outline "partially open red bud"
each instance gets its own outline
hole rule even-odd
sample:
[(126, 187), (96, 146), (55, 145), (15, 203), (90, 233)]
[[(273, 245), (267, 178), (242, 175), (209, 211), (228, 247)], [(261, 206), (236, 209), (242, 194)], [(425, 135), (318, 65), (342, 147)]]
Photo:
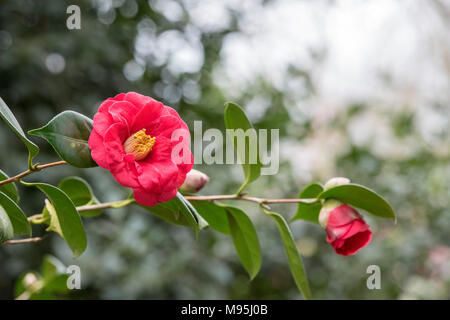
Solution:
[(187, 174), (184, 184), (179, 188), (180, 192), (185, 193), (194, 193), (200, 191), (205, 185), (205, 184), (209, 182), (209, 178), (207, 175), (200, 171), (193, 169)]
[(319, 217), (319, 222), (322, 227), (325, 228), (327, 227), (328, 221), (330, 214), (331, 211), (343, 204), (341, 202), (333, 199), (330, 199), (325, 201), (320, 212)]
[(327, 233), (327, 242), (332, 245), (336, 253), (345, 256), (354, 254), (360, 249), (366, 246), (370, 241), (372, 233), (369, 226), (364, 220), (362, 216), (353, 208), (336, 200), (330, 199), (325, 202), (319, 214), (319, 221), (322, 227), (324, 227)]
[(350, 182), (351, 181), (347, 178), (343, 177), (334, 177), (326, 182), (324, 188), (326, 190), (341, 185), (349, 184)]

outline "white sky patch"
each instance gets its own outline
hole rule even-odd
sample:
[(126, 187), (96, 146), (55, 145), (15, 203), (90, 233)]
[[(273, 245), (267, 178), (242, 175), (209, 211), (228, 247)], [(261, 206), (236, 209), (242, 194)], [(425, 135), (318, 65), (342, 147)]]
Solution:
[(169, 21), (174, 22), (180, 21), (183, 17), (183, 9), (179, 3), (175, 1), (171, 0), (149, 0), (149, 4), (152, 9), (161, 13), (166, 17)]
[[(233, 1), (208, 1), (220, 10), (227, 7), (240, 12), (239, 25), (242, 32), (227, 35), (221, 53), (221, 63), (213, 72), (216, 83), (223, 88), (229, 100), (237, 100), (243, 96), (247, 87), (252, 85), (258, 77), (262, 77), (288, 97), (287, 109), (293, 122), (299, 124), (308, 119), (312, 121), (312, 133), (301, 142), (289, 140), (281, 141), (281, 157), (290, 160), (298, 180), (306, 181), (313, 175), (326, 176), (335, 172), (334, 159), (348, 147), (350, 141), (360, 146), (368, 146), (373, 153), (381, 157), (410, 157), (420, 148), (419, 135), (426, 144), (438, 146), (449, 125), (450, 87), (450, 48), (449, 25), (429, 0), (407, 1), (378, 0), (312, 1), (284, 0), (273, 1), (262, 7), (260, 0)], [(416, 115), (413, 126), (414, 135), (402, 138), (395, 137), (389, 115), (393, 115), (393, 109), (397, 112), (411, 112)], [(368, 108), (348, 123), (347, 132), (337, 132), (329, 128), (330, 122), (352, 104), (360, 102), (368, 103)], [(256, 97), (244, 108), (254, 122), (263, 115), (270, 101), (265, 101), (263, 94)], [(288, 73), (289, 65), (309, 73), (315, 92), (312, 96), (305, 96), (306, 84)], [(450, 0), (443, 0), (444, 5), (450, 10)], [(199, 9), (189, 14), (198, 15), (203, 11)]]
[(154, 65), (159, 66), (167, 63), (169, 69), (172, 73), (177, 74), (186, 72), (191, 73), (198, 72), (203, 65), (204, 59), (203, 47), (199, 38), (192, 29), (187, 28), (186, 32), (181, 32), (178, 30), (168, 30), (157, 36), (150, 19), (142, 20), (142, 23), (138, 29), (138, 33), (135, 42), (135, 51), (138, 60), (147, 61)]
[[(286, 109), (295, 123), (300, 123), (308, 118), (313, 121), (315, 130), (328, 131), (328, 123), (344, 109), (356, 102), (369, 103), (369, 112), (349, 123), (349, 138), (358, 145), (368, 145), (376, 155), (383, 157), (410, 156), (417, 148), (417, 142), (412, 139), (397, 139), (394, 135), (388, 114), (392, 114), (392, 110), (401, 111), (409, 108), (416, 116), (413, 129), (426, 143), (437, 146), (449, 125), (450, 87), (450, 47), (449, 24), (429, 1), (356, 0), (336, 1), (307, 1), (285, 0), (273, 1), (263, 7), (256, 1), (245, 1), (245, 5), (231, 4), (243, 15), (238, 22), (243, 32), (227, 35), (221, 54), (222, 62), (214, 72), (215, 79), (231, 99), (239, 99), (245, 92), (245, 88), (253, 83), (258, 77), (262, 77), (290, 98)], [(297, 149), (304, 162), (300, 165), (297, 157), (293, 157), (292, 165), (300, 172), (319, 172), (339, 153), (338, 149), (313, 147), (322, 140), (312, 135)], [(305, 84), (290, 76), (287, 71), (290, 64), (309, 73), (316, 92), (313, 96), (305, 97)], [(447, 110), (438, 112), (432, 108), (437, 104)], [(247, 109), (251, 116), (257, 119), (258, 112)], [(253, 100), (260, 104), (262, 109), (267, 105), (261, 101)], [(314, 59), (312, 53), (318, 54), (323, 59)], [(450, 1), (444, 1), (445, 5), (450, 9)], [(329, 151), (320, 156), (324, 150)]]
[[(321, 96), (334, 101), (382, 98), (393, 87), (397, 90), (416, 90), (424, 97), (434, 97), (429, 92), (437, 93), (436, 87), (441, 91), (449, 85), (447, 76), (435, 48), (429, 45), (430, 39), (441, 43), (441, 47), (449, 46), (448, 31), (431, 12), (426, 13), (426, 5), (420, 1), (414, 2), (399, 2), (388, 0), (361, 0), (336, 1), (336, 5), (329, 5), (328, 1), (307, 1), (279, 0), (262, 7), (256, 7), (244, 12), (240, 25), (243, 29), (243, 33), (228, 35), (222, 53), (223, 63), (219, 73), (219, 83), (228, 83), (227, 87), (232, 93), (250, 82), (259, 75), (269, 79), (276, 88), (283, 89), (285, 84), (286, 71), (289, 64), (312, 71), (314, 84)], [(311, 58), (311, 51), (317, 51), (326, 50), (325, 60), (321, 64)], [(388, 73), (394, 85), (386, 85), (382, 76)], [(447, 39), (438, 38), (439, 34)]]
[(197, 27), (201, 29), (205, 32), (218, 32), (224, 30), (229, 26), (231, 20), (227, 7), (227, 1), (215, 0), (204, 0), (200, 1), (196, 0), (182, 0), (183, 4), (189, 11), (191, 16), (191, 20), (193, 24)]

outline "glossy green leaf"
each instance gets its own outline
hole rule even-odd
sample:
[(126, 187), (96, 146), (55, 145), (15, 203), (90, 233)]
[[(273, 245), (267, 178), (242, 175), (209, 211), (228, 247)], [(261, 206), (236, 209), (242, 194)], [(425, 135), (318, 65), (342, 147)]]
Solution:
[(4, 101), (0, 97), (0, 116), (20, 138), (26, 146), (29, 152), (29, 156), (28, 163), (29, 167), (31, 167), (31, 163), (33, 158), (39, 153), (39, 149), (37, 145), (36, 145), (26, 137), (24, 132), (17, 120), (13, 114)]
[(192, 205), (194, 206), (198, 213), (208, 224), (212, 228), (222, 233), (227, 234), (231, 233), (228, 220), (227, 213), (224, 207), (208, 201), (191, 201)]
[(161, 203), (155, 206), (150, 207), (141, 205), (137, 203), (135, 204), (143, 208), (149, 212), (162, 219), (163, 220), (172, 224), (183, 226), (190, 226), (188, 221), (186, 219), (181, 213), (179, 207), (173, 201), (169, 201), (165, 203)]
[(283, 217), (277, 213), (264, 210), (264, 212), (273, 218), (276, 222), (281, 235), (287, 256), (290, 269), (296, 284), (305, 299), (311, 299), (311, 293), (306, 273), (299, 253), (295, 242), (291, 232), (287, 223)]
[(253, 224), (246, 214), (241, 210), (234, 207), (226, 206), (227, 215), (230, 229), (234, 244), (239, 257), (242, 264), (248, 273), (251, 280), (256, 276), (260, 269), (262, 260), (260, 247), (258, 238)]
[(0, 244), (1, 244), (13, 238), (14, 236), (13, 226), (8, 215), (6, 213), (4, 209), (0, 205)]
[(44, 193), (45, 193), (53, 206), (55, 212), (54, 216), (50, 211), (51, 219), (51, 225), (54, 223), (59, 225), (62, 235), (76, 257), (83, 253), (87, 245), (87, 241), (85, 231), (79, 214), (70, 198), (61, 190), (51, 185), (43, 183), (25, 183), (29, 186), (34, 186), (40, 189)]
[[(13, 182), (2, 185), (0, 185), (0, 192), (2, 192), (4, 193), (11, 198), (14, 202), (18, 203), (19, 199), (19, 196), (16, 184)], [(0, 168), (0, 181), (2, 181), (7, 179), (9, 178)]]
[(31, 227), (28, 221), (26, 216), (17, 204), (12, 199), (2, 192), (0, 192), (0, 204), (3, 208), (9, 217), (13, 227), (14, 234), (20, 234), (31, 235)]
[(319, 196), (320, 199), (327, 199), (329, 198), (336, 199), (346, 204), (360, 208), (376, 216), (387, 218), (395, 218), (395, 214), (388, 202), (375, 192), (367, 187), (355, 184), (347, 184), (334, 187), (322, 192)]
[(199, 218), (198, 220), (199, 215), (195, 208), (192, 205), (189, 201), (185, 199), (183, 195), (179, 192), (178, 192), (175, 198), (179, 200), (180, 206), (182, 209), (182, 213), (191, 226), (198, 234), (199, 228)]
[[(245, 181), (238, 191), (239, 193), (244, 189), (246, 185), (256, 180), (260, 176), (261, 172), (261, 163), (259, 157), (259, 147), (257, 143), (256, 147), (257, 155), (256, 154), (257, 161), (254, 165), (250, 163), (250, 154), (249, 139), (246, 138), (245, 148), (241, 150), (237, 146), (237, 139), (238, 138), (234, 137), (234, 148), (237, 152), (238, 157), (241, 160), (245, 178)], [(232, 103), (226, 103), (224, 116), (226, 128), (235, 130), (240, 129), (244, 130), (244, 132), (248, 130), (254, 130), (252, 125), (245, 114), (241, 107), (236, 104)], [(256, 139), (256, 143), (258, 142)]]
[[(79, 177), (68, 177), (63, 180), (59, 183), (58, 188), (62, 190), (72, 201), (76, 207), (87, 205), (99, 204), (99, 202), (94, 195), (92, 190), (88, 183), (83, 179)], [(97, 216), (101, 214), (101, 210), (94, 210), (92, 211), (88, 211), (80, 212), (80, 215), (86, 217), (92, 217)]]
[(92, 120), (83, 115), (73, 111), (64, 111), (56, 116), (45, 126), (41, 128), (29, 131), (29, 134), (39, 136), (47, 140), (52, 146), (60, 158), (66, 161), (73, 166), (83, 168), (94, 167), (98, 165), (93, 161), (88, 144), (88, 140), (93, 127), (93, 123)]
[(178, 225), (189, 226), (193, 228), (198, 235), (199, 229), (198, 214), (194, 207), (178, 192), (176, 196), (168, 202), (162, 203), (152, 207), (145, 206), (136, 204), (143, 208), (167, 222)]
[[(291, 221), (301, 219), (313, 222), (318, 223), (318, 217), (322, 206), (320, 202), (310, 204), (306, 203), (299, 203), (298, 208), (296, 214)], [(312, 183), (304, 188), (300, 193), (299, 196), (300, 199), (317, 198), (323, 190), (323, 186), (317, 183)]]

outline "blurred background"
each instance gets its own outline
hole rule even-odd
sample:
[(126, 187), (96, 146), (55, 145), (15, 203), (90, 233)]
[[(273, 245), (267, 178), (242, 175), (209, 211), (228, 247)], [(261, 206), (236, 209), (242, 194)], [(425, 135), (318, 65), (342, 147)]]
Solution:
[[(242, 105), (257, 128), (280, 128), (280, 172), (276, 175), (262, 177), (247, 189), (251, 194), (266, 197), (296, 197), (301, 189), (312, 181), (325, 181), (334, 176), (343, 176), (370, 187), (386, 197), (398, 214), (397, 224), (365, 215), (374, 233), (371, 243), (355, 256), (339, 257), (325, 241), (326, 233), (317, 225), (301, 220), (290, 225), (301, 251), (315, 299), (450, 299), (450, 138), (449, 134), (450, 80), (450, 0), (384, 1), (209, 0), (106, 0), (76, 1), (81, 10), (81, 30), (68, 30), (66, 9), (73, 1), (1, 0), (0, 5), (0, 94), (26, 130), (42, 126), (60, 111), (71, 109), (92, 117), (103, 100), (120, 92), (135, 91), (155, 98), (176, 109), (192, 130), (194, 120), (203, 120), (203, 130), (214, 128), (224, 129), (223, 118), (224, 103), (231, 100)], [(239, 262), (231, 238), (208, 229), (202, 231), (197, 242), (191, 229), (170, 225), (136, 206), (107, 212), (96, 218), (84, 220), (88, 238), (88, 250), (75, 261), (64, 241), (54, 234), (42, 243), (0, 247), (0, 298), (13, 299), (13, 284), (24, 271), (39, 269), (44, 254), (51, 253), (67, 265), (78, 264), (82, 270), (81, 289), (60, 298), (118, 299), (301, 299), (291, 277), (278, 231), (274, 223), (254, 206), (242, 203), (256, 225), (263, 253), (263, 264), (260, 274), (251, 283)], [(44, 181), (55, 184), (68, 175), (78, 175), (90, 182), (97, 197), (104, 202), (125, 198), (128, 191), (121, 188), (107, 171), (100, 168), (84, 170), (68, 167), (56, 167), (29, 177), (29, 181)], [(26, 170), (26, 149), (5, 124), (0, 124), (0, 167), (11, 176)], [(241, 167), (228, 165), (212, 166), (195, 166), (212, 177), (203, 194), (233, 193), (242, 181)], [(41, 212), (44, 198), (40, 192), (31, 188), (20, 188), (22, 208), (29, 215)], [(381, 290), (367, 290), (367, 267), (374, 264), (381, 267)], [(37, 161), (44, 163), (58, 160), (57, 156), (45, 141), (32, 137), (42, 149)], [(279, 205), (272, 208), (289, 219), (296, 212), (296, 205)], [(34, 234), (43, 234), (43, 227), (35, 227)]]

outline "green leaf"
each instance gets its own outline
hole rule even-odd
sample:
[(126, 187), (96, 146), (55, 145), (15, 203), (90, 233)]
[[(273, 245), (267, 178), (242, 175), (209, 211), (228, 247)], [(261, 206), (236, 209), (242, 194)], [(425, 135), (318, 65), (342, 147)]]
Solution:
[(42, 291), (50, 293), (66, 292), (68, 291), (67, 284), (68, 275), (66, 273), (66, 268), (64, 264), (59, 260), (55, 257), (51, 255), (45, 255), (42, 265), (41, 270), (43, 285)]
[(15, 234), (22, 234), (31, 235), (31, 227), (28, 221), (26, 216), (17, 204), (12, 199), (2, 192), (0, 192), (0, 204), (3, 208), (9, 217), (12, 224), (13, 228)]
[(136, 204), (143, 208), (167, 222), (178, 225), (188, 226), (192, 227), (195, 231), (197, 235), (199, 231), (198, 213), (192, 205), (178, 192), (176, 196), (168, 202), (162, 203), (152, 207), (145, 206), (138, 204)]
[(193, 201), (191, 202), (199, 214), (208, 224), (212, 228), (222, 233), (227, 234), (231, 233), (228, 220), (227, 213), (224, 207), (213, 203), (208, 201)]
[(193, 201), (192, 203), (201, 217), (214, 229), (225, 234), (231, 234), (237, 252), (241, 262), (249, 275), (252, 280), (257, 274), (261, 266), (261, 253), (258, 238), (254, 227), (251, 221), (243, 211), (237, 208), (213, 203), (206, 201)]
[[(256, 158), (257, 160), (255, 164), (250, 164), (250, 143), (246, 143), (250, 141), (250, 139), (246, 139), (245, 148), (243, 149), (238, 148), (237, 137), (234, 137), (234, 148), (237, 152), (239, 159), (241, 160), (245, 178), (245, 181), (241, 187), (239, 188), (238, 193), (242, 192), (246, 185), (256, 180), (260, 176), (261, 172), (261, 163), (259, 157), (259, 151), (258, 140), (255, 141), (256, 145)], [(228, 102), (230, 103), (226, 103), (224, 116), (226, 128), (235, 130), (240, 129), (244, 130), (244, 132), (248, 130), (254, 130), (254, 129), (241, 107), (236, 104)], [(255, 132), (256, 135), (256, 129)]]
[[(92, 189), (86, 181), (79, 177), (68, 177), (63, 180), (59, 183), (58, 188), (62, 190), (72, 201), (76, 207), (80, 206), (98, 204), (99, 202), (93, 193)], [(80, 212), (80, 215), (86, 217), (92, 217), (97, 216), (101, 214), (101, 210), (94, 210), (92, 211), (88, 211)]]
[(196, 233), (197, 235), (199, 231), (199, 218), (198, 220), (199, 215), (195, 208), (194, 208), (190, 202), (185, 199), (183, 195), (179, 192), (177, 192), (177, 194), (175, 198), (179, 200), (179, 205), (182, 209), (181, 211), (184, 216), (189, 223), (191, 227), (193, 227)]
[(42, 137), (50, 143), (60, 158), (64, 160), (73, 166), (83, 168), (94, 167), (98, 165), (93, 161), (88, 144), (88, 140), (93, 127), (93, 123), (92, 120), (83, 115), (73, 111), (64, 111), (56, 116), (45, 126), (41, 128), (32, 130), (27, 133)]
[(352, 206), (360, 208), (376, 216), (387, 218), (395, 218), (395, 214), (388, 202), (375, 192), (368, 188), (357, 184), (347, 184), (334, 187), (322, 192), (319, 196), (320, 199), (326, 199), (330, 198), (335, 199)]
[[(299, 203), (297, 211), (295, 216), (290, 220), (292, 221), (296, 220), (301, 219), (313, 222), (318, 223), (318, 218), (322, 205), (319, 201), (316, 203), (309, 204), (307, 203)], [(317, 183), (312, 183), (304, 188), (299, 195), (299, 199), (316, 198), (323, 190), (323, 186)]]
[(42, 277), (45, 282), (49, 282), (51, 280), (55, 277), (61, 274), (65, 274), (66, 268), (64, 264), (58, 259), (55, 257), (51, 255), (46, 255), (43, 260), (41, 268), (41, 271)]
[(36, 145), (26, 137), (24, 132), (17, 120), (13, 114), (4, 101), (0, 97), (0, 116), (20, 138), (26, 146), (29, 152), (28, 163), (30, 169), (32, 165), (32, 160), (39, 152), (39, 147)]
[[(53, 206), (54, 210), (54, 214), (52, 214), (52, 210), (50, 209), (51, 223), (59, 225), (61, 233), (63, 237), (76, 257), (77, 257), (83, 253), (87, 245), (86, 234), (79, 214), (70, 198), (61, 190), (51, 185), (43, 183), (23, 183), (28, 186), (34, 186), (40, 189), (44, 193), (45, 193)], [(48, 209), (52, 207), (47, 206)]]
[(181, 213), (179, 207), (172, 200), (165, 203), (161, 203), (155, 206), (151, 207), (145, 206), (135, 203), (135, 204), (153, 214), (161, 219), (165, 221), (176, 225), (185, 226), (190, 226), (188, 221), (186, 219)]
[[(14, 202), (18, 203), (19, 199), (19, 197), (17, 187), (15, 183), (13, 182), (12, 182), (0, 186), (0, 192), (2, 192), (9, 196)], [(9, 178), (0, 168), (0, 181), (3, 181)]]
[(56, 210), (51, 202), (47, 199), (45, 199), (45, 206), (43, 212), (43, 217), (45, 221), (49, 221), (49, 227), (45, 230), (48, 232), (52, 231), (58, 233), (64, 239), (64, 235), (61, 229), (61, 228)]
[(296, 284), (305, 299), (311, 299), (311, 293), (306, 274), (304, 267), (293, 237), (288, 225), (284, 218), (280, 214), (263, 209), (265, 213), (272, 217), (276, 222), (281, 235), (288, 259), (290, 269)]
[(6, 213), (4, 209), (0, 205), (0, 244), (1, 244), (13, 238), (14, 237), (14, 233), (12, 224), (9, 217)]
[(230, 229), (234, 244), (239, 257), (242, 264), (248, 273), (251, 280), (257, 275), (260, 269), (262, 260), (259, 242), (255, 229), (251, 221), (243, 211), (234, 207), (226, 206), (227, 215)]
[[(49, 280), (44, 279), (45, 283), (44, 289), (43, 287), (42, 293), (44, 293), (47, 295), (51, 295), (55, 293), (67, 293), (69, 290), (67, 286), (67, 281), (69, 276), (66, 274), (59, 274)], [(44, 300), (49, 300), (48, 298), (44, 298)], [(55, 300), (54, 298), (52, 299), (50, 297), (50, 300)], [(36, 298), (34, 299), (38, 299), (40, 298)]]

